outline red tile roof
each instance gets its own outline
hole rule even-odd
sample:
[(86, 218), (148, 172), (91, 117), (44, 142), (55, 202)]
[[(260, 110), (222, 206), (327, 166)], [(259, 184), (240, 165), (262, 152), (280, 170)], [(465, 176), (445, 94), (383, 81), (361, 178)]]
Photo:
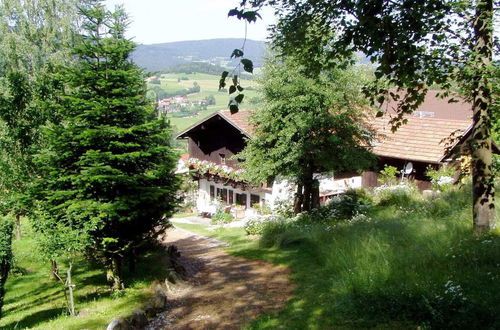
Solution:
[(218, 113), (231, 123), (249, 136), (253, 135), (254, 131), (253, 128), (254, 127), (249, 124), (249, 120), (251, 113), (251, 111), (242, 109), (236, 113), (232, 114), (229, 110), (222, 110), (218, 112)]
[[(437, 94), (443, 91), (435, 90), (431, 90), (427, 92), (425, 100), (419, 107), (414, 114), (422, 114), (431, 117), (436, 118), (456, 120), (470, 120), (472, 117), (472, 105), (464, 102), (461, 98), (455, 97), (459, 102), (449, 103), (447, 98), (443, 99), (438, 97)], [(380, 108), (390, 115), (395, 113), (398, 105), (396, 101), (391, 100), (383, 103)]]
[[(418, 110), (425, 111), (436, 111), (436, 118), (426, 117), (422, 118), (407, 116), (409, 122), (401, 127), (393, 134), (389, 123), (389, 116), (373, 119), (372, 124), (378, 136), (372, 151), (378, 156), (404, 159), (416, 161), (436, 163), (441, 162), (445, 155), (447, 144), (446, 140), (453, 133), (463, 134), (471, 125), (471, 120), (467, 120), (470, 110), (469, 106), (462, 103), (455, 103), (449, 104), (446, 100), (436, 99), (435, 95), (436, 91), (430, 91), (424, 103)], [(252, 111), (242, 110), (232, 115), (229, 110), (221, 110), (195, 124), (178, 135), (179, 138), (195, 127), (214, 116), (219, 115), (250, 138), (255, 131), (248, 121)], [(461, 117), (461, 120), (449, 119), (454, 116)]]
[(437, 163), (441, 161), (446, 152), (446, 148), (451, 141), (448, 139), (453, 132), (456, 137), (463, 135), (468, 130), (472, 123), (470, 120), (457, 120), (430, 118), (420, 118), (408, 116), (408, 124), (402, 125), (394, 134), (391, 130), (391, 126), (389, 122), (390, 117), (386, 116), (385, 117), (377, 118), (373, 121), (373, 127), (379, 135), (375, 143), (372, 151), (379, 156), (404, 159), (425, 162)]

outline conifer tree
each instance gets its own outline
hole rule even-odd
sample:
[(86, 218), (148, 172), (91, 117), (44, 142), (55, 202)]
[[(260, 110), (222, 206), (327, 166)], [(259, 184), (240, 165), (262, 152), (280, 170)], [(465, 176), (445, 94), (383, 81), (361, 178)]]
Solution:
[(177, 179), (173, 172), (176, 164), (174, 150), (169, 146), (170, 132), (168, 123), (163, 119), (157, 119), (153, 107), (146, 99), (146, 91), (143, 73), (130, 61), (129, 56), (135, 45), (123, 36), (128, 21), (122, 9), (118, 8), (113, 12), (107, 11), (100, 3), (82, 10), (82, 32), (77, 38), (73, 50), (76, 61), (73, 66), (64, 68), (63, 73), (66, 83), (58, 111), (61, 121), (46, 128), (47, 148), (38, 156), (38, 163), (42, 168), (42, 175), (37, 185), (41, 218), (36, 229), (49, 234), (51, 229), (64, 225), (90, 237), (86, 249), (103, 260), (114, 289), (123, 289), (122, 266), (124, 257), (133, 253), (135, 248), (147, 237), (154, 238), (167, 227), (168, 223), (164, 218), (172, 213), (176, 203)]

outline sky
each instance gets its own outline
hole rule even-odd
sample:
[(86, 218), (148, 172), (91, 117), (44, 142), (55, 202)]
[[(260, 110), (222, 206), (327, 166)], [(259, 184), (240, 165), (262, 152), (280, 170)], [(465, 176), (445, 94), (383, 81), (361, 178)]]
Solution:
[[(104, 2), (111, 10), (117, 5), (123, 5), (131, 20), (127, 35), (137, 43), (148, 44), (188, 40), (197, 40), (219, 38), (243, 38), (245, 34), (245, 23), (233, 17), (227, 17), (228, 11), (237, 6), (239, 0), (105, 0)], [(265, 40), (267, 36), (267, 25), (275, 22), (271, 8), (261, 12), (263, 19), (248, 25), (247, 39), (256, 40)]]

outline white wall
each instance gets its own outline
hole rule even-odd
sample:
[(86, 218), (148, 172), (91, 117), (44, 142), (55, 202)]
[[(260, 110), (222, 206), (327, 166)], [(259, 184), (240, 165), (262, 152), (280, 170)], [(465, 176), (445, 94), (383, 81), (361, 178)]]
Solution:
[(210, 186), (213, 185), (216, 193), (217, 192), (217, 188), (222, 189), (227, 189), (228, 191), (232, 191), (233, 195), (234, 206), (236, 206), (236, 194), (247, 194), (246, 203), (247, 203), (245, 212), (245, 216), (250, 216), (255, 214), (256, 210), (250, 207), (251, 202), (250, 198), (250, 194), (259, 195), (260, 199), (260, 204), (264, 203), (266, 197), (266, 193), (262, 191), (256, 191), (251, 189), (243, 190), (211, 181), (209, 181), (206, 179), (199, 179), (199, 188), (197, 201), (196, 203), (197, 207), (197, 211), (200, 213), (204, 212), (211, 213), (216, 213), (218, 204), (217, 200), (210, 197)]

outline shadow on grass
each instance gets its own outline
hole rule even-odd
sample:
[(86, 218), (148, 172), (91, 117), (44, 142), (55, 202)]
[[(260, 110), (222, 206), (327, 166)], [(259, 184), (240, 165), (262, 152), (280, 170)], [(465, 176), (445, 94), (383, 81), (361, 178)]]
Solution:
[(293, 270), (291, 280), (298, 285), (294, 296), (284, 309), (276, 314), (263, 316), (251, 325), (250, 329), (276, 329), (386, 328), (413, 329), (419, 325), (441, 328), (497, 328), (500, 324), (500, 319), (495, 311), (500, 301), (499, 296), (491, 293), (500, 290), (499, 282), (491, 280), (500, 273), (496, 260), (500, 260), (500, 250), (491, 247), (500, 247), (500, 238), (492, 236), (483, 243), (472, 236), (467, 217), (455, 218), (460, 212), (451, 212), (446, 218), (420, 219), (414, 215), (407, 219), (395, 216), (366, 223), (359, 223), (341, 226), (330, 232), (319, 226), (314, 230), (303, 229), (277, 234), (277, 241), (284, 243), (281, 248), (244, 248), (233, 251), (232, 255), (252, 259), (261, 259), (288, 266)]
[(25, 317), (19, 321), (15, 321), (5, 325), (2, 329), (22, 329), (35, 327), (37, 325), (50, 319), (52, 319), (62, 315), (66, 315), (66, 308), (52, 308), (36, 312)]

